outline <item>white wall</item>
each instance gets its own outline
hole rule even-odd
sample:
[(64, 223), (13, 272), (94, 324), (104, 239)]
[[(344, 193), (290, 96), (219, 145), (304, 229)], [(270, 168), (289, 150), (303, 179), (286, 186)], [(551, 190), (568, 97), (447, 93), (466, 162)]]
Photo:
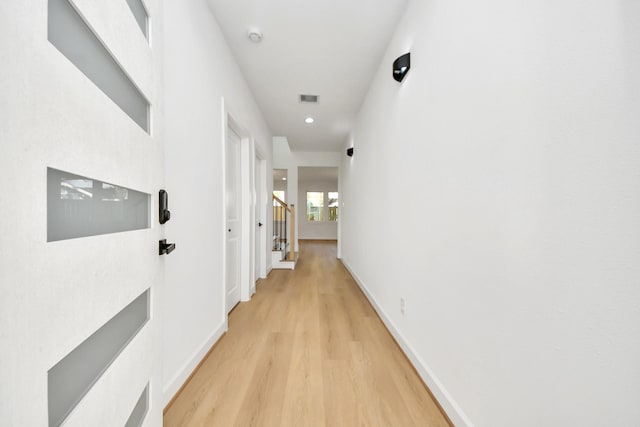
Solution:
[(286, 137), (278, 136), (273, 136), (273, 169), (288, 169), (288, 167), (292, 161), (291, 158), (292, 154)]
[[(165, 314), (164, 335), (164, 394), (165, 404), (171, 398), (226, 327), (223, 293), (222, 239), (224, 230), (222, 226), (224, 195), (222, 189), (222, 124), (221, 97), (225, 99), (225, 106), (230, 108), (235, 120), (256, 138), (256, 143), (267, 158), (266, 170), (271, 172), (272, 136), (205, 1), (187, 2), (166, 2), (165, 37), (166, 41), (165, 74), (166, 115), (165, 120), (167, 146), (166, 165), (166, 181), (170, 199), (171, 221), (166, 224), (166, 237), (177, 244), (177, 248), (166, 260), (166, 290), (163, 310)], [(269, 217), (264, 223), (271, 228), (271, 211), (267, 210)], [(267, 178), (269, 195), (273, 182)], [(264, 248), (266, 252), (270, 243), (268, 238)]]
[[(337, 221), (328, 221), (327, 192), (338, 192), (338, 184), (337, 180), (333, 181), (313, 180), (300, 180), (298, 184), (299, 193), (298, 198), (301, 202), (297, 217), (299, 233), (299, 239), (324, 240), (337, 240)], [(306, 193), (312, 191), (325, 193), (324, 221), (307, 221), (306, 208)]]
[[(341, 170), (342, 223), (342, 255), (457, 425), (498, 426), (565, 426), (640, 425), (640, 269), (640, 25), (640, 2), (629, 0), (599, 1), (467, 1), (435, 0), (410, 2), (360, 112), (350, 144), (355, 146), (354, 158), (344, 158)], [(412, 68), (402, 85), (391, 79), (391, 61), (411, 50)], [(397, 208), (393, 231), (382, 240), (370, 231), (387, 218), (381, 200)], [(400, 315), (400, 297), (407, 298), (406, 316)]]

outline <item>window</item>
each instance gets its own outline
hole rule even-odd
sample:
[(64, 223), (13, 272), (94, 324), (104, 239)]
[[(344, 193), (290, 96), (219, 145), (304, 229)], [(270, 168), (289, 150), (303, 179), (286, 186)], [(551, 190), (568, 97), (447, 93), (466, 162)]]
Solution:
[(114, 57), (111, 52), (94, 33), (89, 25), (73, 6), (73, 2), (65, 0), (48, 0), (48, 39), (55, 47), (125, 113), (146, 132), (150, 134), (150, 103)]
[(47, 167), (47, 242), (136, 230), (150, 228), (150, 195), (145, 193)]
[(329, 221), (337, 221), (338, 217), (339, 197), (337, 192), (328, 192), (328, 208), (329, 212), (328, 213)]
[(145, 37), (148, 39), (148, 22), (149, 18), (145, 6), (141, 0), (127, 0), (130, 9), (137, 23)]
[(147, 289), (118, 313), (104, 324), (47, 371), (49, 426), (59, 426), (107, 370), (131, 341), (142, 329), (148, 321), (150, 316), (150, 289)]
[(307, 221), (324, 221), (324, 192), (307, 192)]

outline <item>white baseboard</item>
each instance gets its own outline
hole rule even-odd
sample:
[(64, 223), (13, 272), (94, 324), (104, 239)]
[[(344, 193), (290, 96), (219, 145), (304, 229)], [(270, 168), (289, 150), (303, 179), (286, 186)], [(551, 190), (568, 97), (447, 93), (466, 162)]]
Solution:
[(317, 237), (319, 238), (313, 237), (299, 237), (298, 240), (301, 241), (336, 241), (337, 243), (337, 238), (335, 237)]
[(457, 427), (473, 427), (473, 424), (448, 392), (437, 377), (420, 356), (416, 353), (412, 347), (379, 305), (366, 286), (359, 277), (352, 269), (346, 260), (340, 259), (350, 273), (369, 301), (387, 328), (399, 345), (422, 379), (436, 399), (451, 421)]
[(274, 262), (273, 269), (283, 270), (294, 270), (295, 268), (296, 262), (294, 261), (282, 260), (283, 261)]
[(163, 389), (163, 409), (169, 403), (187, 380), (192, 373), (213, 346), (228, 329), (227, 319), (225, 315), (225, 320), (220, 325), (205, 341), (194, 354), (173, 377), (171, 380), (166, 383)]

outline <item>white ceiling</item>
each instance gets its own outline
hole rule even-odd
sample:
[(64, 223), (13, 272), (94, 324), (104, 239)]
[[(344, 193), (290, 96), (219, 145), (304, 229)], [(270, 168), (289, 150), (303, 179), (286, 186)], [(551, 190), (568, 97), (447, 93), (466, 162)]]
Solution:
[[(213, 12), (268, 123), (275, 136), (286, 136), (293, 151), (340, 151), (350, 131), (354, 117), (360, 106), (397, 22), (406, 5), (405, 0), (208, 0)], [(249, 27), (259, 28), (263, 34), (263, 42), (256, 44), (248, 40), (247, 32)], [(299, 103), (298, 94), (314, 94), (320, 97), (318, 105)], [(309, 115), (317, 121), (309, 126), (303, 121)]]

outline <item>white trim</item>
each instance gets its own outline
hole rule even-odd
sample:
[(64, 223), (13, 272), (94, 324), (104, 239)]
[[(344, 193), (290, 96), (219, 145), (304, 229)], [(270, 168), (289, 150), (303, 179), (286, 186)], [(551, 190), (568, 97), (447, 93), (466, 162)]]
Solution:
[(162, 392), (163, 408), (170, 402), (213, 346), (222, 336), (228, 329), (228, 326), (226, 318), (203, 343), (197, 351), (193, 355), (164, 387)]
[(342, 243), (341, 245), (342, 237), (342, 223), (341, 218), (343, 214), (343, 209), (342, 202), (344, 196), (342, 192), (342, 168), (338, 166), (338, 193), (339, 197), (338, 206), (337, 231), (337, 251), (336, 255), (337, 259), (342, 259)]
[(387, 328), (401, 348), (431, 392), (456, 427), (473, 427), (472, 423), (467, 416), (444, 387), (433, 371), (415, 351), (395, 325), (386, 314), (357, 274), (353, 271), (346, 260), (342, 259), (342, 263), (350, 273), (369, 301)]
[(339, 241), (335, 238), (326, 238), (322, 237), (320, 238), (308, 237), (303, 237), (298, 240), (300, 241), (332, 241), (336, 242)]
[(253, 245), (254, 230), (252, 212), (252, 200), (253, 196), (251, 192), (254, 169), (254, 162), (255, 156), (253, 146), (253, 138), (245, 131), (241, 136), (241, 182), (240, 197), (242, 198), (241, 207), (241, 227), (242, 231), (241, 240), (240, 271), (240, 301), (245, 302), (251, 300), (251, 289), (255, 282), (253, 281), (254, 267), (252, 264), (254, 250)]
[[(223, 202), (218, 205), (220, 205), (222, 222), (221, 225), (221, 233), (222, 273), (222, 285), (221, 297), (222, 311), (226, 322), (228, 321), (227, 298), (227, 280), (226, 267), (227, 263), (226, 242), (227, 219), (226, 210), (226, 202)], [(224, 97), (221, 97), (221, 145), (221, 162), (222, 166), (221, 181), (221, 194), (226, 195), (226, 180), (227, 158), (226, 153), (227, 141), (228, 117), (226, 109)]]
[[(263, 222), (263, 226), (258, 228), (258, 233), (255, 237), (254, 245), (257, 245), (259, 250), (258, 269), (258, 277), (254, 277), (254, 283), (259, 279), (266, 279), (266, 269), (268, 249), (270, 249), (267, 231), (269, 222), (267, 212), (270, 205), (271, 199), (268, 189), (267, 182), (269, 178), (267, 174), (267, 162), (258, 144), (254, 140), (255, 167), (255, 172), (259, 177), (260, 188), (255, 188), (253, 193), (255, 198), (254, 203), (255, 212), (254, 213), (254, 219), (257, 215), (259, 221)], [(263, 203), (258, 205), (258, 199)], [(255, 175), (254, 177), (254, 187), (255, 187)]]
[(293, 270), (295, 269), (296, 261), (292, 261), (283, 259), (281, 260), (273, 260), (273, 269), (280, 269)]

